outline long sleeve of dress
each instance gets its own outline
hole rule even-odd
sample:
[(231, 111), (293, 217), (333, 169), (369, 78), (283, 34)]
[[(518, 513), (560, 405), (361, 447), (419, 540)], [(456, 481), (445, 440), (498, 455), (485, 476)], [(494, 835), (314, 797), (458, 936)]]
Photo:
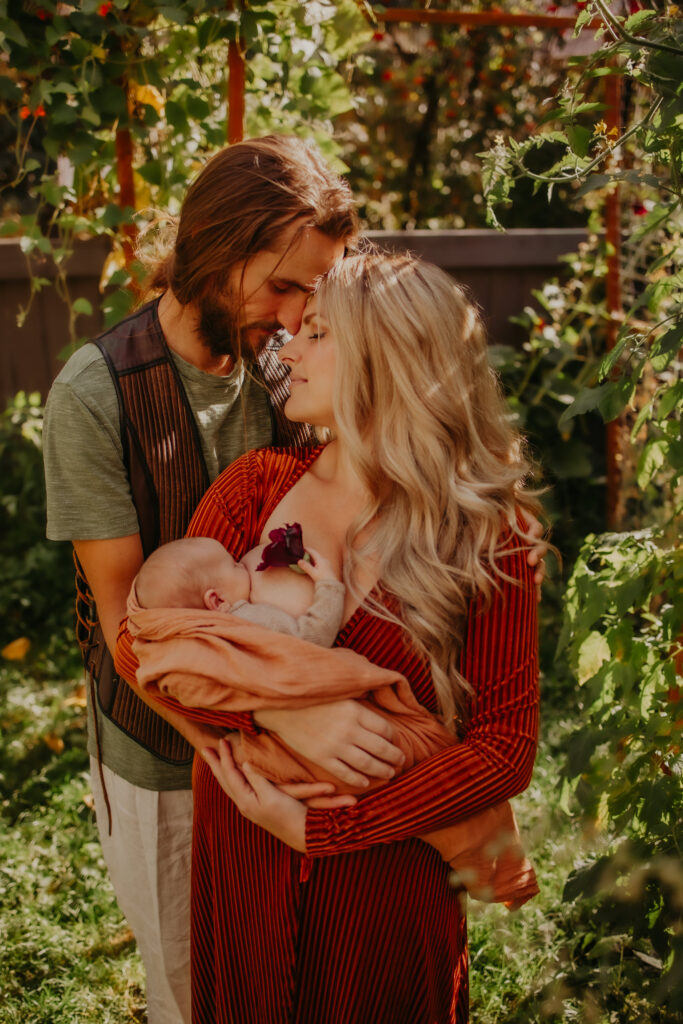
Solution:
[(536, 599), (526, 549), (505, 555), (499, 565), (513, 581), (501, 580), (487, 608), (477, 599), (469, 616), (460, 669), (474, 690), (472, 712), (463, 742), (426, 760), (389, 785), (359, 801), (353, 808), (332, 811), (308, 810), (306, 828), (307, 854), (321, 856), (361, 849), (374, 844), (394, 842), (442, 828), (520, 792), (529, 784), (536, 750), (538, 720)]

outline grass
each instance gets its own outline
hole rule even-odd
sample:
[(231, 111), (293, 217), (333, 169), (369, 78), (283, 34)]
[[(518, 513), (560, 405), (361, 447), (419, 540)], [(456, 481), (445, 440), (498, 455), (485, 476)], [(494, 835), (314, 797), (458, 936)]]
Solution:
[[(545, 1020), (551, 1006), (532, 1008), (546, 984), (552, 981), (556, 963), (563, 957), (565, 940), (561, 907), (564, 883), (575, 862), (577, 851), (576, 826), (558, 806), (560, 787), (561, 743), (569, 725), (555, 717), (544, 723), (533, 779), (527, 790), (513, 801), (523, 841), (536, 869), (540, 893), (517, 912), (510, 913), (503, 906), (470, 901), (468, 915), (470, 955), (471, 1024), (502, 1024)], [(559, 1019), (570, 1021), (577, 1019), (567, 1007), (567, 1015)]]
[[(78, 681), (54, 679), (50, 670), (32, 677), (11, 666), (0, 669), (0, 723), (4, 737), (0, 752), (0, 782), (4, 796), (0, 821), (0, 912), (4, 956), (0, 968), (0, 1023), (11, 1024), (118, 1024), (145, 1021), (143, 973), (132, 936), (118, 910), (101, 858), (89, 791), (85, 742), (85, 694)], [(530, 1008), (530, 995), (539, 993), (561, 954), (563, 938), (560, 905), (563, 884), (576, 856), (575, 826), (558, 807), (560, 747), (567, 726), (556, 718), (546, 723), (533, 783), (515, 803), (518, 820), (539, 877), (541, 894), (516, 913), (472, 901), (469, 909), (470, 935), (472, 1024), (503, 1024), (540, 1019)], [(561, 1021), (583, 1020), (567, 1006)]]
[(3, 733), (0, 767), (3, 794), (0, 840), (0, 920), (3, 954), (0, 970), (0, 1022), (7, 1024), (118, 1024), (145, 1021), (143, 973), (132, 934), (121, 917), (102, 860), (90, 798), (84, 737), (84, 693), (74, 681), (24, 678), (14, 669), (1, 669), (0, 674), (0, 721)]

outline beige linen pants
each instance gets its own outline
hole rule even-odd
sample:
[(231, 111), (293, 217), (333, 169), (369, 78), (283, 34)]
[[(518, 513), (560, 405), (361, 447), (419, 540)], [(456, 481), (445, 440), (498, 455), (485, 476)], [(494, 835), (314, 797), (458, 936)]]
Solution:
[(190, 790), (156, 792), (132, 785), (104, 767), (104, 778), (112, 814), (112, 830), (108, 835), (108, 815), (96, 760), (91, 757), (91, 780), (98, 826), (104, 858), (119, 905), (135, 936), (146, 972), (148, 1024), (191, 1024), (190, 969), (190, 884), (192, 817), (192, 794)]

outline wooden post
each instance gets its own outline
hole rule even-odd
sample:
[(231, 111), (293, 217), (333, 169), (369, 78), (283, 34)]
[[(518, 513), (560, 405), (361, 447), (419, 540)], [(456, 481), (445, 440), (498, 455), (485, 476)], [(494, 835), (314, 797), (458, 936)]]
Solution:
[[(118, 185), (118, 205), (123, 209), (128, 207), (136, 210), (136, 201), (133, 166), (133, 144), (130, 129), (126, 127), (117, 129), (115, 139), (116, 166)], [(121, 225), (120, 231), (123, 238), (123, 248), (127, 268), (132, 261), (134, 254), (135, 241), (137, 237), (137, 229), (135, 225), (130, 223)], [(121, 85), (126, 94), (127, 104), (129, 108), (128, 87), (126, 81)]]
[(229, 42), (228, 61), (228, 111), (227, 140), (229, 144), (241, 141), (244, 136), (245, 88), (245, 63), (240, 41)]
[[(228, 75), (227, 104), (228, 108), (227, 127), (227, 140), (229, 145), (241, 141), (244, 136), (245, 90), (245, 74), (244, 41), (238, 34), (235, 40), (229, 41), (228, 54)], [(228, 0), (228, 9), (235, 10), (235, 0)]]
[[(605, 235), (609, 248), (607, 259), (606, 300), (608, 318), (606, 338), (607, 350), (613, 349), (616, 342), (622, 309), (620, 270), (621, 246), (620, 195), (618, 182), (614, 182), (605, 200)], [(620, 498), (622, 454), (620, 450), (623, 431), (623, 416), (621, 415), (607, 424), (606, 430), (607, 521), (610, 528), (617, 528), (621, 517), (621, 503)], [(620, 122), (622, 87), (622, 77), (616, 73), (606, 77), (605, 95), (606, 107), (605, 120), (608, 132), (615, 127), (621, 135), (622, 127)]]

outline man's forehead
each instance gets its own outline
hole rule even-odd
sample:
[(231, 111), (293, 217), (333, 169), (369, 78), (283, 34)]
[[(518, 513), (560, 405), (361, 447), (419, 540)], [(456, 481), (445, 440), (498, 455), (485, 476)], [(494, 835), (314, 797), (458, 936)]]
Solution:
[(292, 287), (306, 294), (312, 294), (320, 277), (324, 275), (337, 261), (343, 258), (345, 246), (343, 239), (334, 239), (312, 226), (307, 226), (303, 230), (288, 232), (281, 245), (269, 252), (275, 262), (269, 275), (271, 280), (283, 286)]

